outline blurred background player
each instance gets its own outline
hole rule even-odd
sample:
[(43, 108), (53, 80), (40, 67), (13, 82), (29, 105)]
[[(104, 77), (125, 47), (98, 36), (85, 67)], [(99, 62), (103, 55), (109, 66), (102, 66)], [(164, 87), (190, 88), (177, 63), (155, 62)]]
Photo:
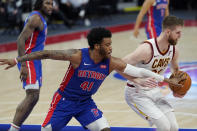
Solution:
[[(178, 62), (179, 52), (175, 46), (178, 40), (181, 36), (182, 29), (183, 25), (183, 20), (174, 16), (168, 16), (164, 18), (162, 25), (163, 29), (161, 33), (158, 37), (150, 39), (146, 41), (142, 44), (133, 52), (122, 59), (129, 64), (134, 65), (138, 67), (144, 68), (159, 74), (163, 74), (167, 68), (169, 63), (171, 64), (172, 73), (176, 73), (179, 69)], [(127, 85), (125, 89), (125, 99), (129, 106), (139, 115), (146, 120), (148, 120), (151, 126), (154, 124), (157, 128), (157, 131), (178, 131), (178, 126), (175, 115), (171, 106), (166, 100), (157, 84), (152, 84), (154, 79), (149, 78), (145, 79), (137, 78), (132, 78), (125, 76), (128, 80)], [(184, 97), (177, 94), (172, 94), (176, 97)]]
[(136, 22), (135, 24), (133, 33), (134, 37), (138, 37), (139, 33), (139, 28), (145, 14), (147, 14), (147, 20), (145, 28), (147, 36), (148, 39), (153, 38), (155, 38), (160, 35), (160, 34), (162, 30), (162, 22), (164, 18), (164, 17), (169, 15), (169, 0), (145, 0), (139, 13), (137, 17)]
[[(53, 5), (53, 0), (36, 0), (33, 11), (28, 17), (25, 22), (24, 28), (23, 29), (17, 40), (18, 51), (18, 55), (21, 56), (37, 51), (43, 50), (46, 38), (47, 33), (47, 29), (46, 16), (50, 15), (52, 13)], [(29, 115), (36, 104), (39, 98), (40, 88), (42, 85), (42, 68), (41, 61), (39, 60), (33, 60), (35, 61), (30, 61), (19, 63), (18, 65), (20, 72), (20, 78), (22, 82), (23, 80), (23, 88), (24, 88), (26, 92), (26, 96), (22, 102), (18, 105), (13, 121), (9, 130), (10, 131), (17, 131), (21, 128), (20, 127), (25, 120)]]

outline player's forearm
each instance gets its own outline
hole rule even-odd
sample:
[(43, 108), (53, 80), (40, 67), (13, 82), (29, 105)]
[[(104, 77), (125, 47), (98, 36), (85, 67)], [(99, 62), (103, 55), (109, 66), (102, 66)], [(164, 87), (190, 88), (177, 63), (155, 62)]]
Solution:
[(116, 70), (118, 73), (126, 79), (130, 81), (132, 81), (137, 78), (135, 77), (122, 72)]
[(163, 77), (165, 76), (160, 75), (149, 70), (147, 70), (143, 68), (142, 67), (140, 73), (141, 71), (141, 75), (143, 75), (145, 77), (153, 77), (159, 82), (163, 82), (165, 78)]
[(168, 0), (168, 4), (166, 9), (165, 12), (165, 17), (168, 16), (169, 16), (169, 6), (170, 0)]
[[(24, 56), (25, 54), (25, 40), (24, 40), (19, 37), (19, 39), (17, 41), (18, 55), (19, 56)], [(24, 64), (26, 64), (22, 62), (22, 66)]]
[(77, 53), (78, 50), (74, 49), (69, 49), (67, 50), (47, 50), (35, 52), (28, 54), (25, 55), (17, 58), (17, 61), (20, 62), (35, 60), (48, 59), (58, 60), (62, 60), (67, 61), (65, 60), (70, 60), (73, 54)]
[(177, 68), (171, 68), (171, 72), (173, 73), (177, 73), (179, 71), (179, 67), (175, 67)]
[(25, 39), (22, 39), (19, 35), (19, 39), (18, 37), (17, 41), (18, 55), (18, 56), (22, 56), (25, 55)]
[(156, 79), (156, 80), (160, 82), (164, 81), (164, 76), (162, 76), (153, 72), (149, 70), (143, 69), (145, 68), (140, 68), (127, 64), (126, 69), (125, 67), (124, 73), (134, 77), (152, 77)]
[(168, 16), (169, 16), (169, 9), (166, 9), (165, 13), (165, 17)]
[(135, 25), (134, 29), (135, 28), (139, 28), (141, 23), (142, 23), (143, 18), (145, 14), (145, 11), (141, 10), (137, 17)]
[(173, 59), (172, 63), (171, 61), (171, 65), (170, 68), (172, 73), (175, 73), (179, 71), (179, 67), (178, 62), (176, 59)]
[(138, 29), (142, 21), (142, 16), (140, 15), (139, 14), (136, 20), (136, 22), (134, 28), (134, 29)]
[(49, 51), (46, 50), (44, 51), (32, 52), (34, 53), (24, 55), (17, 58), (16, 58), (18, 62), (22, 62), (34, 60), (46, 59), (49, 58)]

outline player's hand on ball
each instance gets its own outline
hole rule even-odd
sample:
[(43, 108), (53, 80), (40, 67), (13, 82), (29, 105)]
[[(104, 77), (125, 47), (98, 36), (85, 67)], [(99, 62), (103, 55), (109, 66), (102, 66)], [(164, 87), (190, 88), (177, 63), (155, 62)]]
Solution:
[(165, 78), (164, 82), (166, 82), (170, 85), (175, 86), (179, 88), (180, 88), (184, 85), (180, 84), (179, 85), (179, 81), (181, 81), (183, 79), (180, 80), (180, 77), (179, 79), (175, 78), (169, 78), (171, 79)]
[(186, 75), (185, 77), (184, 72), (180, 71), (179, 71), (175, 73), (173, 73), (170, 77), (170, 79), (174, 79), (172, 78), (177, 79), (179, 80), (179, 83), (186, 80)]
[(13, 59), (0, 59), (0, 65), (9, 65), (4, 69), (6, 70), (16, 65), (17, 64), (15, 60)]
[(185, 96), (188, 90), (190, 89), (192, 81), (190, 77), (186, 72), (182, 71), (179, 71), (175, 73), (170, 76), (170, 79), (178, 79), (176, 80), (180, 82), (178, 83), (182, 85), (182, 86), (181, 88), (177, 86), (175, 86), (171, 84), (169, 84), (169, 86), (172, 91), (174, 96), (177, 97), (181, 98)]
[[(170, 78), (170, 79), (173, 83), (168, 83), (173, 86), (179, 87), (182, 87), (182, 84), (180, 84), (181, 82), (186, 80), (186, 77), (185, 77), (183, 72), (179, 72), (172, 74)], [(180, 85), (178, 86), (179, 85), (176, 86), (174, 83), (178, 84)]]

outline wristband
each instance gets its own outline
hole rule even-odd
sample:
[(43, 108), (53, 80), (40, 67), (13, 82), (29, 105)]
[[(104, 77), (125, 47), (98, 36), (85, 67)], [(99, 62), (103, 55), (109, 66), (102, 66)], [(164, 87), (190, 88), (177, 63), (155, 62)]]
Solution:
[(14, 59), (14, 60), (17, 65), (18, 63), (17, 58)]

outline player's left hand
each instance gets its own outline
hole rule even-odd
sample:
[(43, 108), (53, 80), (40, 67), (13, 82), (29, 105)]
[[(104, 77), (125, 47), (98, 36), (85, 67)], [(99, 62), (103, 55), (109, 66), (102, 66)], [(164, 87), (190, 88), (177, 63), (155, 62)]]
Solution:
[(15, 66), (16, 65), (16, 61), (13, 59), (0, 59), (0, 65), (9, 65), (4, 69), (6, 70)]
[(171, 79), (166, 78), (165, 77), (164, 82), (166, 82), (171, 85), (173, 86), (180, 87), (180, 88), (184, 86), (183, 85), (178, 83), (184, 78), (169, 78)]
[(28, 70), (26, 66), (26, 64), (22, 63), (21, 66), (20, 73), (20, 77), (21, 81), (26, 81), (26, 80), (28, 76)]
[(133, 34), (134, 37), (137, 38), (139, 34), (139, 30), (138, 29), (134, 29)]
[(176, 72), (178, 73), (174, 73), (172, 77), (170, 77), (169, 81), (170, 79), (169, 83), (170, 82), (169, 84), (172, 86), (181, 87), (184, 85), (178, 83), (182, 82), (180, 81), (185, 81), (186, 79), (187, 78), (182, 76), (184, 76), (184, 73), (182, 72)]
[(170, 78), (170, 79), (175, 78), (179, 80), (179, 82), (182, 81), (186, 80), (186, 77), (184, 77), (184, 72), (179, 71), (174, 73), (173, 73), (171, 77)]

